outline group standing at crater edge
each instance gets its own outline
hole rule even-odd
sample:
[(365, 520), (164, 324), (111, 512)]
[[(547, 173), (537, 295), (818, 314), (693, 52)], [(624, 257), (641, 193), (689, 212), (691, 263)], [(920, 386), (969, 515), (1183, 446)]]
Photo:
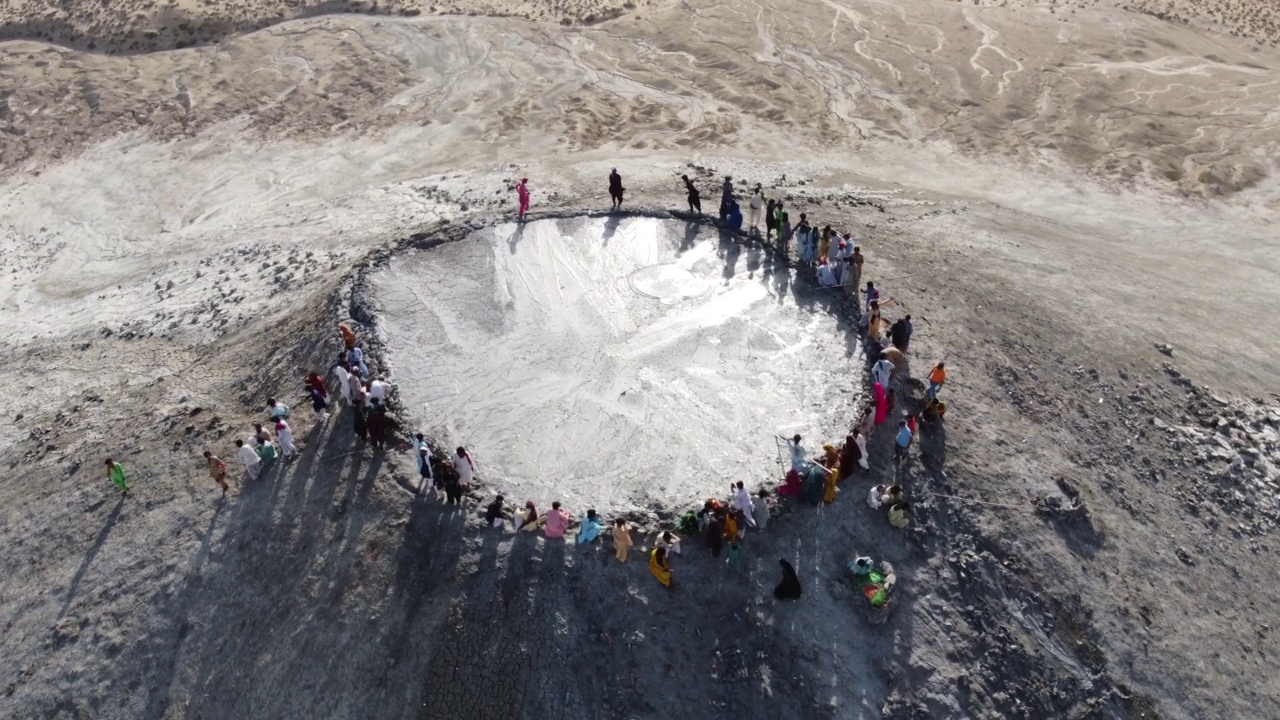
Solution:
[[(840, 288), (848, 296), (864, 340), (872, 400), (839, 444), (822, 444), (820, 453), (810, 454), (799, 434), (785, 440), (789, 466), (774, 493), (764, 486), (749, 492), (742, 481), (731, 484), (725, 497), (706, 499), (700, 508), (687, 511), (673, 528), (658, 531), (648, 551), (648, 570), (663, 587), (675, 588), (673, 559), (682, 555), (682, 537), (699, 542), (711, 557), (741, 568), (747, 532), (764, 532), (778, 501), (815, 506), (833, 503), (843, 483), (870, 470), (868, 441), (894, 414), (897, 392), (909, 372), (906, 361), (914, 328), (910, 314), (888, 324), (882, 310), (893, 304), (871, 280), (866, 283), (864, 305), (858, 289), (865, 258), (853, 232), (836, 233), (829, 225), (819, 231), (803, 212), (794, 226), (782, 199), (766, 198), (759, 183), (752, 190), (746, 234), (773, 246), (785, 259), (810, 272), (820, 287)], [(475, 460), (463, 445), (448, 453), (438, 453), (421, 433), (397, 441), (401, 424), (390, 407), (397, 386), (371, 372), (352, 323), (341, 323), (337, 329), (342, 345), (331, 368), (339, 394), (350, 412), (353, 436), (379, 453), (392, 443), (401, 453), (412, 449), (420, 479), (416, 491), (454, 507), (462, 506), (464, 496), (478, 501)], [(883, 510), (892, 527), (907, 528), (910, 508), (898, 470), (908, 461), (918, 433), (942, 419), (946, 405), (938, 396), (947, 378), (946, 362), (939, 360), (930, 371), (921, 409), (898, 418), (892, 432), (895, 484), (870, 487), (867, 498), (872, 509)], [(281, 459), (287, 464), (300, 455), (290, 426), (291, 408), (273, 397), (265, 403), (267, 423), (255, 423), (252, 436), (235, 440), (235, 455), (244, 465), (241, 483), (255, 482)], [(482, 509), (485, 523), (496, 530), (510, 526), (516, 534), (541, 531), (547, 539), (563, 539), (576, 520), (558, 500), (543, 514), (532, 500), (513, 508), (500, 493)], [(634, 525), (624, 516), (607, 521), (589, 508), (577, 523), (576, 544), (589, 544), (602, 537), (612, 539), (616, 558), (625, 564), (633, 547)], [(330, 420), (330, 387), (317, 372), (306, 373), (302, 389), (320, 425)], [(742, 216), (730, 177), (724, 177), (718, 227), (742, 235)], [(227, 494), (227, 463), (207, 449), (201, 458), (213, 481)], [(793, 567), (783, 560), (784, 579), (774, 594), (780, 599), (798, 599), (800, 586)], [(130, 492), (121, 463), (107, 459), (107, 476), (125, 495)], [(614, 209), (620, 208), (625, 190), (616, 167), (610, 172), (609, 187)], [(530, 209), (527, 178), (515, 185), (519, 200), (519, 217), (522, 222)], [(683, 175), (690, 211), (700, 214), (700, 194), (693, 180)], [(873, 566), (867, 558), (858, 558), (856, 574), (873, 587), (884, 587), (865, 579)], [(796, 239), (797, 255), (790, 254), (791, 240)]]

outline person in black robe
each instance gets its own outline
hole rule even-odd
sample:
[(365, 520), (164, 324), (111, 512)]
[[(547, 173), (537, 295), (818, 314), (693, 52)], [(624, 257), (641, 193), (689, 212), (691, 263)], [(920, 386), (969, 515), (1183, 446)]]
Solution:
[(624, 189), (622, 185), (622, 179), (616, 168), (613, 168), (609, 176), (609, 191), (613, 204), (613, 209), (620, 209), (623, 199)]
[(794, 568), (787, 560), (779, 558), (779, 563), (783, 572), (783, 579), (776, 587), (774, 591), (775, 598), (782, 600), (792, 600), (800, 598), (802, 590), (798, 577)]
[(712, 515), (707, 526), (705, 542), (713, 558), (718, 558), (723, 548), (724, 541), (725, 521), (724, 522), (725, 514), (721, 509)]

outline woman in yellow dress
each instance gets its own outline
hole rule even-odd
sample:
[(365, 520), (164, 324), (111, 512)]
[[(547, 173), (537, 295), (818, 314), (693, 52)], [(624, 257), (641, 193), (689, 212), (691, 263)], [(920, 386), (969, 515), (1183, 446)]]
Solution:
[(612, 530), (617, 558), (620, 562), (626, 563), (628, 552), (633, 543), (630, 534), (630, 528), (624, 519), (618, 517)]
[(649, 569), (654, 576), (664, 587), (671, 588), (673, 583), (668, 557), (665, 549), (661, 547), (656, 547), (650, 552)]

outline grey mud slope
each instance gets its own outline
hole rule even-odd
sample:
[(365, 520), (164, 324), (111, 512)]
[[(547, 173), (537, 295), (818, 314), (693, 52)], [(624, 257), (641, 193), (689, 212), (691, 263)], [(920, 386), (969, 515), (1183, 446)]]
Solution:
[(791, 280), (789, 268), (756, 244), (743, 245), (699, 223), (617, 216), (496, 225), (427, 252), (396, 256), (372, 277), (391, 374), (411, 415), (444, 446), (469, 445), (489, 478), (514, 497), (548, 505), (553, 499), (613, 513), (657, 506), (680, 508), (720, 492), (738, 479), (751, 484), (773, 480), (780, 470), (776, 436), (805, 435), (811, 444), (841, 432), (861, 396), (858, 344), (832, 314), (845, 310), (840, 291)]

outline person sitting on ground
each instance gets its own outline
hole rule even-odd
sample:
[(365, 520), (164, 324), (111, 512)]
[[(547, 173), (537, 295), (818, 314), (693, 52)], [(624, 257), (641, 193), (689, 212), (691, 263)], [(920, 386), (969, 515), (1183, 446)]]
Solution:
[(660, 584), (669, 589), (673, 588), (673, 580), (668, 555), (665, 549), (661, 547), (654, 547), (650, 553), (649, 566), (650, 571)]
[(633, 543), (630, 534), (630, 527), (622, 517), (615, 520), (612, 531), (615, 547), (615, 555), (619, 561), (625, 563), (628, 558), (628, 552)]
[(560, 501), (553, 501), (551, 510), (546, 515), (546, 519), (544, 525), (544, 533), (547, 538), (556, 539), (563, 538), (570, 523), (570, 517), (561, 507)]
[(880, 498), (880, 507), (887, 507), (904, 501), (904, 493), (901, 486), (895, 484), (884, 489)]
[(789, 600), (800, 599), (802, 592), (802, 588), (795, 570), (791, 563), (784, 559), (778, 559), (783, 572), (783, 580), (775, 587), (774, 594), (775, 598), (781, 600)]
[(544, 521), (537, 509), (534, 501), (530, 500), (526, 502), (525, 508), (517, 512), (515, 520), (517, 532), (524, 531), (534, 531), (541, 527)]
[(662, 548), (666, 550), (668, 554), (681, 555), (681, 541), (678, 535), (669, 531), (664, 531), (659, 534), (655, 540), (655, 547)]
[(513, 519), (511, 514), (506, 508), (504, 504), (505, 499), (503, 495), (499, 494), (486, 508), (484, 515), (486, 522), (492, 527), (498, 528), (503, 526), (506, 521)]
[(909, 521), (906, 513), (910, 506), (907, 502), (898, 502), (891, 506), (888, 513), (888, 519), (890, 524), (895, 528), (902, 529), (908, 527)]
[(883, 498), (889, 486), (881, 484), (873, 486), (868, 493), (867, 502), (870, 507), (875, 510), (879, 510), (883, 505)]
[(605, 527), (594, 509), (589, 509), (582, 521), (577, 537), (577, 544), (584, 544), (594, 541)]
[(770, 511), (768, 499), (769, 494), (767, 489), (761, 489), (752, 501), (752, 515), (756, 529), (763, 530), (766, 526), (770, 517)]

